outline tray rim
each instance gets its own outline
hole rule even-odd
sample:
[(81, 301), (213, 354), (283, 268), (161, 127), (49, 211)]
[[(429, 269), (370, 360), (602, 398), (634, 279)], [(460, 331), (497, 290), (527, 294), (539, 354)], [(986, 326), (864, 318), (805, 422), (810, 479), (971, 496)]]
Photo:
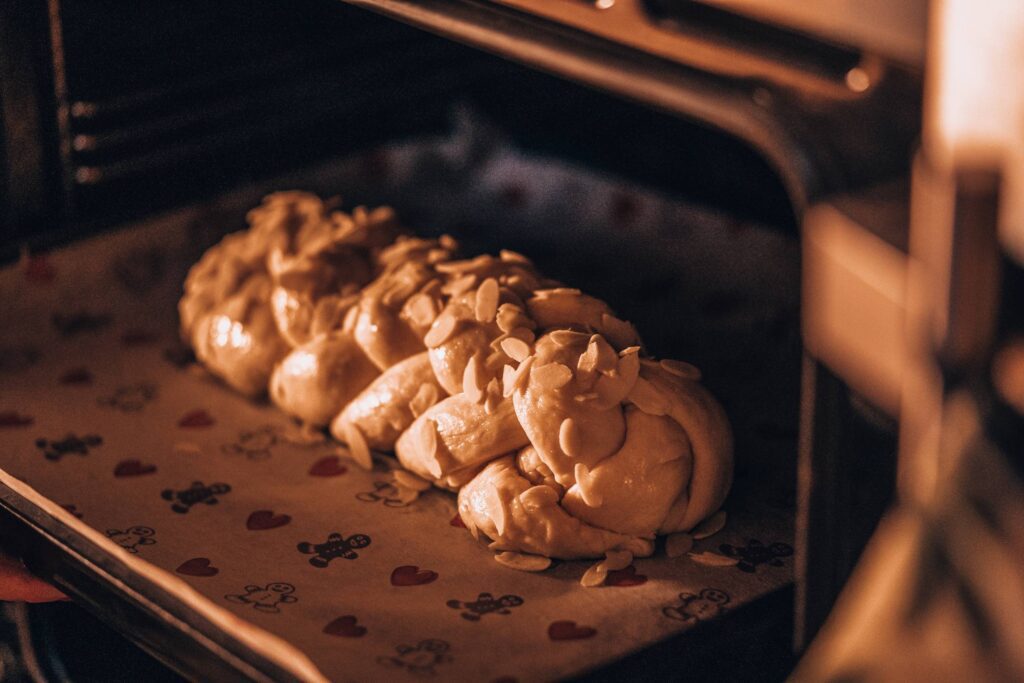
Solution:
[[(212, 669), (234, 680), (324, 682), (328, 680), (304, 653), (288, 642), (223, 609), (183, 581), (146, 560), (123, 555), (118, 546), (19, 479), (0, 468), (0, 523), (9, 527), (13, 522), (15, 534), (29, 542), (21, 543), (27, 565), (69, 595), (76, 602), (168, 666), (191, 679), (208, 678)], [(159, 625), (199, 647), (188, 654), (201, 656), (182, 657), (159, 646), (158, 639), (147, 638), (147, 628), (132, 628), (134, 619), (149, 626)], [(91, 593), (96, 587), (104, 593), (100, 597)], [(91, 587), (81, 586), (91, 579)]]

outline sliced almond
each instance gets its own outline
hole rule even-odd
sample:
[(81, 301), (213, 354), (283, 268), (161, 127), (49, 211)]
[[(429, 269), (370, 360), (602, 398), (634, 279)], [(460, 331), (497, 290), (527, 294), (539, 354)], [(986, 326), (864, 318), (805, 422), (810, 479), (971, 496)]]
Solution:
[(419, 327), (424, 328), (428, 327), (434, 321), (437, 316), (437, 303), (434, 298), (421, 292), (412, 296), (406, 304), (406, 310), (410, 320)]
[(615, 347), (622, 348), (630, 346), (634, 344), (638, 341), (638, 336), (634, 327), (629, 323), (609, 314), (602, 314), (601, 323), (602, 324), (601, 331)]
[(402, 487), (422, 492), (431, 488), (432, 484), (425, 480), (406, 470), (400, 469), (395, 469), (392, 473), (396, 484)]
[(554, 489), (549, 486), (541, 485), (531, 487), (519, 495), (519, 500), (525, 509), (532, 512), (558, 503), (558, 494)]
[(496, 321), (499, 328), (505, 333), (509, 333), (517, 328), (522, 327), (533, 329), (537, 326), (526, 314), (521, 307), (511, 303), (503, 303), (498, 307), (498, 311), (496, 315)]
[(633, 561), (633, 554), (627, 550), (618, 551), (610, 550), (605, 553), (606, 558), (603, 563), (607, 571), (617, 571), (627, 568)]
[(659, 362), (660, 367), (670, 373), (685, 379), (697, 381), (701, 379), (702, 374), (699, 368), (689, 363), (683, 361), (671, 359), (664, 359)]
[(439, 398), (439, 392), (437, 386), (431, 383), (427, 383), (421, 385), (412, 399), (409, 404), (410, 410), (414, 417), (418, 417), (437, 402)]
[(515, 390), (525, 390), (530, 376), (531, 370), (535, 362), (537, 356), (530, 356), (519, 365), (507, 382), (503, 381), (504, 389), (503, 395), (507, 397), (512, 395)]
[(528, 290), (531, 287), (525, 286), (525, 280), (521, 274), (514, 274), (507, 276), (502, 276), (502, 284), (511, 288), (516, 289), (523, 288)]
[(510, 397), (514, 389), (514, 384), (516, 377), (516, 370), (510, 365), (505, 365), (502, 370), (502, 375), (503, 397)]
[(531, 378), (536, 381), (539, 387), (545, 390), (552, 391), (556, 390), (566, 385), (573, 377), (572, 371), (566, 366), (559, 363), (550, 363), (535, 368), (532, 373)]
[(701, 540), (714, 535), (721, 531), (725, 526), (727, 519), (727, 514), (725, 510), (720, 510), (706, 519), (691, 531), (692, 536), (697, 540)]
[(507, 337), (501, 343), (501, 349), (511, 358), (517, 362), (522, 362), (531, 354), (531, 350), (528, 344), (524, 341), (515, 337)]
[(349, 450), (350, 457), (361, 467), (368, 471), (372, 469), (373, 465), (372, 456), (368, 445), (363, 435), (357, 426), (349, 422), (345, 422), (342, 428), (343, 435)]
[(176, 442), (173, 447), (176, 454), (185, 455), (202, 455), (202, 449), (198, 443), (192, 442)]
[(354, 329), (360, 313), (360, 306), (353, 306), (347, 310), (342, 322), (342, 331), (350, 331)]
[(463, 392), (469, 399), (475, 403), (479, 403), (483, 400), (484, 396), (481, 373), (482, 373), (481, 363), (479, 361), (479, 354), (472, 356), (464, 369), (463, 378)]
[(475, 284), (477, 279), (476, 275), (468, 274), (459, 277), (445, 284), (442, 288), (442, 292), (454, 298), (459, 296), (471, 290)]
[(499, 298), (499, 293), (498, 282), (492, 276), (483, 281), (477, 291), (475, 305), (475, 315), (478, 322), (487, 323), (494, 321), (496, 316)]
[(530, 327), (518, 326), (507, 333), (511, 337), (517, 338), (528, 344), (532, 344), (536, 340), (536, 335)]
[(576, 288), (560, 287), (555, 288), (539, 289), (534, 293), (541, 298), (549, 298), (555, 296), (582, 296), (582, 291)]
[(589, 338), (586, 334), (570, 330), (555, 330), (549, 335), (553, 342), (560, 346), (565, 347), (576, 345), (586, 342)]
[(562, 421), (559, 430), (559, 445), (562, 451), (569, 457), (579, 457), (582, 453), (582, 436), (579, 431), (578, 427), (572, 418), (567, 418)]
[(684, 533), (675, 533), (666, 537), (665, 548), (667, 557), (672, 558), (677, 558), (686, 554), (692, 550), (694, 542), (694, 538), (690, 534)]
[(734, 566), (738, 564), (738, 559), (729, 557), (715, 553), (707, 552), (698, 553), (690, 552), (687, 554), (690, 559), (702, 565), (718, 567)]
[(577, 372), (591, 374), (596, 372), (598, 360), (598, 350), (596, 344), (592, 338), (586, 349), (579, 357), (577, 363)]
[(512, 304), (501, 304), (496, 315), (496, 321), (499, 328), (504, 332), (508, 332), (515, 327), (516, 318), (518, 315), (518, 308)]
[(499, 253), (501, 261), (509, 263), (517, 263), (529, 266), (532, 266), (532, 262), (525, 256), (517, 252), (510, 250), (502, 249)]
[(600, 507), (603, 503), (603, 497), (593, 489), (593, 482), (591, 473), (588, 467), (582, 463), (576, 463), (574, 467), (574, 476), (576, 480), (576, 485), (583, 501), (588, 507), (595, 508)]
[(606, 374), (616, 369), (619, 359), (614, 349), (599, 335), (593, 335), (588, 345), (588, 354), (593, 354), (594, 359), (593, 364), (593, 369)]
[(437, 271), (446, 274), (454, 274), (467, 272), (488, 265), (494, 258), (485, 254), (476, 257), (472, 259), (454, 260), (443, 264), (438, 264)]
[(450, 312), (446, 310), (439, 315), (434, 321), (424, 338), (424, 344), (430, 348), (435, 348), (447, 341), (455, 330), (457, 324), (457, 320)]
[(436, 265), (442, 263), (447, 262), (451, 255), (449, 251), (445, 249), (430, 249), (426, 255), (426, 260), (428, 264)]
[(495, 351), (501, 351), (501, 343), (509, 337), (505, 332), (489, 342), (489, 348)]
[(601, 585), (606, 581), (608, 570), (603, 561), (596, 563), (587, 569), (580, 580), (580, 584), (585, 587), (596, 587)]
[(424, 427), (420, 432), (420, 441), (421, 453), (431, 458), (435, 457), (437, 453), (438, 439), (436, 428), (436, 423), (432, 420), (427, 419)]
[(432, 476), (437, 480), (441, 479), (443, 471), (440, 462), (437, 460), (436, 455), (434, 457), (428, 458), (423, 462), (424, 466), (430, 474)]
[(550, 567), (552, 563), (551, 559), (547, 557), (537, 555), (514, 552), (500, 552), (495, 555), (495, 560), (499, 563), (510, 568), (522, 571), (538, 572), (543, 571)]

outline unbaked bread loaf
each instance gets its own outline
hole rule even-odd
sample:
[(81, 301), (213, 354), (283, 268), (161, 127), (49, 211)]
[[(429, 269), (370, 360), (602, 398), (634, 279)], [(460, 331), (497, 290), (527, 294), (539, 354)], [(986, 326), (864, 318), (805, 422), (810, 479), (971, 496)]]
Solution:
[(700, 383), (700, 371), (685, 362), (646, 358), (637, 330), (602, 301), (543, 277), (524, 256), (510, 252), (454, 261), (458, 246), (452, 238), (423, 239), (403, 234), (390, 209), (331, 211), (316, 197), (302, 193), (278, 193), (250, 214), (251, 229), (228, 237), (204, 255), (188, 277), (180, 307), (183, 333), (204, 365), (235, 388), (252, 396), (267, 390), (281, 410), (346, 442), (357, 462), (370, 463), (369, 449), (394, 451), (402, 467), (437, 486), (458, 491), (458, 512), (472, 533), (485, 535), (494, 549), (564, 558), (588, 558), (619, 550), (640, 556), (652, 553), (656, 535), (688, 531), (719, 510), (732, 482), (732, 437), (724, 410)]

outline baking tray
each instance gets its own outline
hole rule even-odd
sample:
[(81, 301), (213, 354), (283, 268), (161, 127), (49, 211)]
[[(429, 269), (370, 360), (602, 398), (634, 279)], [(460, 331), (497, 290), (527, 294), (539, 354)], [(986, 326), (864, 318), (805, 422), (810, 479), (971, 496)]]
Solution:
[[(737, 480), (725, 529), (694, 548), (723, 557), (722, 567), (663, 555), (642, 559), (601, 588), (585, 589), (578, 582), (589, 562), (562, 562), (540, 575), (503, 568), (456, 520), (453, 495), (436, 490), (402, 506), (387, 487), (393, 460), (380, 456), (373, 472), (361, 471), (330, 441), (314, 442), (270, 406), (243, 400), (195, 368), (176, 340), (175, 304), (187, 264), (261, 193), (256, 187), (32, 259), (0, 272), (5, 329), (0, 340), (0, 503), (34, 566), (94, 613), (191, 678), (292, 680), (406, 678), (551, 680), (596, 670), (660, 643), (671, 643), (681, 661), (687, 657), (685, 632), (756, 601), (785, 601), (792, 574), (792, 473), (796, 362), (794, 246), (785, 237), (566, 164), (521, 153), (482, 134), (478, 125), (464, 121), (451, 137), (396, 144), (311, 172), (301, 179), (278, 179), (276, 186), (333, 187), (366, 202), (390, 198), (413, 222), (456, 232), (468, 241), (509, 243), (571, 272), (574, 265), (559, 249), (584, 242), (597, 251), (578, 272), (621, 308), (631, 296), (644, 302), (643, 315), (663, 319), (651, 346), (672, 346), (699, 363), (734, 418), (738, 448)], [(600, 255), (651, 242), (667, 266), (639, 271), (601, 262)], [(351, 554), (317, 566), (307, 545), (327, 543), (336, 532)], [(654, 272), (669, 295), (653, 298), (636, 285)], [(370, 537), (365, 548), (349, 542), (357, 535)], [(572, 272), (553, 273), (577, 285)], [(549, 225), (572, 226), (552, 235)], [(447, 201), (437, 209), (439, 188)]]

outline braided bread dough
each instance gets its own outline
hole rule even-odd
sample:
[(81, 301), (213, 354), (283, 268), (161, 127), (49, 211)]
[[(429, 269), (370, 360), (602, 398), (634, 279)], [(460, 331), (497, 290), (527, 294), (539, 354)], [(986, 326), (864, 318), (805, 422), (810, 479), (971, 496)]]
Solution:
[(423, 239), (404, 235), (390, 209), (330, 211), (313, 195), (279, 192), (250, 214), (250, 231), (232, 235), (210, 250), (190, 273), (180, 307), (183, 336), (193, 344), (200, 361), (234, 387), (251, 395), (267, 390), (280, 409), (347, 442), (357, 461), (369, 462), (368, 448), (394, 451), (403, 467), (437, 486), (458, 491), (458, 512), (474, 535), (485, 534), (493, 548), (564, 558), (598, 557), (615, 549), (648, 556), (656, 535), (690, 530), (719, 509), (732, 482), (732, 438), (724, 410), (700, 383), (700, 372), (684, 362), (645, 359), (637, 330), (602, 301), (542, 277), (527, 259), (512, 252), (453, 261), (458, 246), (451, 238)]

